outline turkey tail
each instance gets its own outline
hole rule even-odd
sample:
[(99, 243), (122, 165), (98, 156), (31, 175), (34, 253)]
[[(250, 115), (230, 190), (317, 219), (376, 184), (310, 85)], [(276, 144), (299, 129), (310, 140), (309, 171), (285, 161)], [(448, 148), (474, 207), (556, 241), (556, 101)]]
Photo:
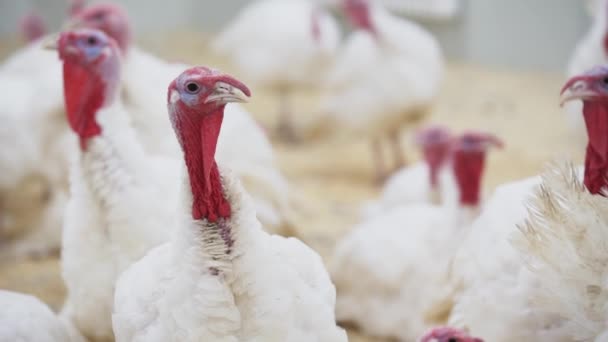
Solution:
[(511, 242), (523, 255), (529, 268), (538, 278), (541, 289), (532, 294), (530, 300), (535, 310), (559, 316), (563, 321), (554, 329), (576, 341), (593, 340), (605, 330), (608, 306), (608, 288), (605, 283), (608, 272), (608, 198), (590, 194), (581, 182), (572, 164), (552, 164), (542, 177), (542, 184), (536, 191), (529, 207), (529, 216), (514, 234)]

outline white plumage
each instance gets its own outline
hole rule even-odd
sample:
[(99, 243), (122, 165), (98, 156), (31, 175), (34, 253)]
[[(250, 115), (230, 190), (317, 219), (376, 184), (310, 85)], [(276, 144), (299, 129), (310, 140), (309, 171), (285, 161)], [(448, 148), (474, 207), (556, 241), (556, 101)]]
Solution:
[(327, 95), (321, 100), (320, 111), (336, 122), (335, 127), (359, 133), (381, 134), (398, 128), (403, 121), (414, 120), (420, 116), (420, 110), (425, 110), (432, 102), (438, 92), (443, 73), (443, 60), (440, 48), (434, 37), (416, 24), (392, 15), (379, 5), (369, 4), (369, 15), (374, 32), (359, 29), (350, 34), (337, 56), (333, 68), (327, 76)]
[[(291, 191), (289, 184), (277, 166), (272, 145), (261, 127), (242, 106), (235, 104), (226, 109), (227, 114), (224, 121), (217, 148), (218, 161), (232, 170), (241, 180), (248, 191), (253, 194), (258, 216), (265, 228), (274, 233), (285, 233), (289, 224)], [(166, 109), (166, 89), (169, 83), (189, 66), (181, 64), (169, 64), (137, 48), (131, 48), (125, 61), (123, 91), (132, 120), (139, 136), (147, 150), (165, 155), (180, 163), (175, 157), (181, 153), (173, 132)]]
[(65, 152), (70, 146), (63, 113), (63, 97), (61, 83), (61, 69), (55, 54), (42, 49), (42, 40), (38, 40), (21, 49), (6, 60), (0, 68), (0, 90), (12, 95), (0, 97), (0, 166), (2, 170), (0, 177), (0, 190), (3, 201), (9, 201), (16, 196), (13, 191), (23, 191), (24, 188), (14, 188), (18, 184), (23, 184), (31, 179), (35, 179), (42, 192), (48, 194), (40, 198), (27, 194), (30, 206), (40, 209), (38, 226), (45, 226), (40, 229), (15, 226), (19, 218), (10, 216), (16, 213), (3, 212), (0, 224), (0, 231), (14, 231), (16, 239), (5, 245), (1, 253), (2, 257), (18, 258), (27, 255), (45, 253), (59, 245), (62, 216), (62, 211), (56, 209), (65, 206), (67, 176), (65, 170), (66, 161)]
[(330, 265), (330, 271), (338, 292), (336, 314), (339, 321), (353, 322), (365, 332), (376, 336), (395, 337), (408, 341), (414, 340), (423, 334), (429, 327), (423, 314), (430, 298), (434, 298), (449, 258), (458, 244), (453, 241), (457, 234), (462, 234), (458, 219), (458, 211), (453, 208), (439, 207), (428, 204), (417, 204), (408, 206), (395, 208), (363, 223), (354, 228), (352, 233), (338, 243)]
[(540, 290), (529, 293), (527, 297), (530, 302), (531, 309), (550, 317), (557, 317), (554, 324), (547, 328), (557, 341), (606, 341), (608, 313), (606, 311), (606, 269), (608, 252), (606, 242), (608, 238), (608, 201), (604, 196), (591, 194), (582, 183), (577, 170), (569, 164), (552, 165), (544, 174), (541, 186), (535, 193), (530, 208), (529, 217), (518, 232), (514, 233), (514, 243), (525, 258), (530, 271), (534, 273), (538, 280)]
[(178, 165), (163, 159), (146, 156), (127, 121), (128, 116), (119, 102), (98, 112), (97, 117), (104, 133), (90, 141), (87, 151), (78, 155), (71, 167), (71, 195), (66, 211), (62, 245), (62, 274), (68, 290), (64, 312), (86, 336), (103, 339), (112, 337), (111, 322), (111, 313), (114, 291), (114, 284), (121, 272), (141, 257), (151, 248), (167, 240), (170, 233), (168, 229), (175, 216), (175, 203), (177, 199), (176, 182), (180, 175)]
[(449, 324), (458, 327), (465, 327), (479, 336), (491, 341), (533, 340), (546, 341), (560, 341), (548, 328), (557, 321), (556, 316), (546, 316), (534, 309), (530, 302), (530, 296), (539, 290), (537, 277), (526, 269), (523, 256), (511, 243), (512, 237), (518, 233), (518, 225), (523, 223), (528, 214), (527, 206), (542, 180), (538, 176), (498, 187), (479, 218), (475, 221), (467, 238), (460, 248), (454, 259), (443, 296), (445, 311), (451, 311)]
[(193, 222), (187, 213), (179, 220), (175, 238), (170, 242), (153, 250), (124, 273), (117, 284), (113, 320), (117, 341), (329, 341), (347, 341), (345, 332), (334, 325), (335, 290), (319, 256), (297, 239), (269, 235), (261, 229), (250, 200), (233, 176), (223, 172), (224, 193), (232, 207), (232, 217), (222, 223), (230, 227), (233, 243), (231, 254), (226, 254), (223, 241), (218, 237), (220, 227), (216, 224), (204, 221)]
[[(253, 2), (242, 10), (238, 15), (220, 34), (212, 46), (218, 54), (229, 56), (230, 60), (237, 66), (246, 80), (265, 86), (278, 87), (287, 87), (297, 85), (312, 85), (321, 78), (323, 66), (330, 61), (339, 43), (340, 33), (335, 19), (313, 0), (261, 0)], [(314, 25), (318, 25), (318, 41), (314, 36)]]
[(289, 140), (296, 140), (296, 135), (292, 117), (294, 113), (289, 97), (294, 87), (317, 85), (336, 52), (341, 37), (337, 22), (318, 2), (310, 0), (259, 0), (253, 2), (240, 11), (236, 18), (222, 31), (212, 44), (212, 48), (218, 55), (225, 56), (237, 67), (245, 80), (260, 86), (272, 88), (279, 97), (279, 117), (278, 128), (280, 135)]
[(524, 219), (526, 214), (526, 201), (532, 190), (537, 186), (539, 178), (533, 178), (500, 186), (487, 202), (478, 219), (473, 223), (470, 231), (455, 256), (444, 281), (444, 288), (439, 294), (440, 300), (431, 305), (431, 311), (450, 313), (448, 322), (451, 326), (467, 328), (473, 333), (490, 341), (512, 341), (514, 337), (520, 338), (529, 337), (530, 330), (523, 331), (524, 324), (520, 324), (516, 330), (506, 323), (521, 319), (521, 323), (530, 322), (529, 327), (534, 326), (531, 315), (526, 312), (525, 299), (522, 295), (528, 287), (527, 275), (521, 275), (523, 265), (518, 255), (509, 243), (509, 236), (517, 229), (516, 225)]
[(23, 342), (84, 342), (84, 340), (72, 326), (67, 322), (63, 321), (45, 304), (38, 299), (32, 296), (3, 290), (0, 290), (0, 321), (0, 341)]
[[(478, 193), (481, 173), (477, 173), (477, 167), (483, 164), (483, 153), (479, 156), (479, 147), (473, 147), (476, 142), (468, 142), (454, 156), (454, 171), (460, 179), (460, 204), (439, 206), (426, 203), (403, 205), (384, 212), (355, 227), (351, 233), (338, 243), (330, 265), (330, 271), (338, 291), (336, 311), (338, 320), (355, 323), (366, 332), (378, 336), (395, 337), (412, 342), (437, 323), (428, 312), (428, 307), (437, 297), (442, 288), (441, 283), (447, 271), (450, 262), (462, 241), (462, 237), (468, 234), (469, 226), (478, 212)], [(461, 140), (466, 142), (468, 137)]]
[(393, 208), (405, 205), (426, 203), (430, 204), (449, 203), (456, 203), (458, 193), (451, 170), (442, 168), (439, 174), (439, 185), (440, 193), (436, 194), (432, 189), (430, 182), (429, 167), (425, 162), (418, 162), (418, 163), (400, 170), (389, 178), (383, 188), (380, 198), (364, 205), (363, 212), (363, 217), (370, 217), (378, 215)]
[[(7, 202), (14, 196), (11, 191), (22, 191), (14, 186), (32, 177), (43, 184), (45, 193), (49, 194), (49, 199), (35, 207), (43, 208), (36, 227), (13, 227), (13, 222), (20, 221), (9, 212), (3, 212), (0, 216), (0, 231), (10, 231), (16, 238), (9, 244), (4, 245), (0, 254), (3, 258), (45, 253), (60, 248), (63, 210), (66, 204), (67, 190), (68, 159), (75, 144), (66, 124), (61, 83), (61, 65), (55, 53), (43, 49), (44, 38), (29, 45), (12, 56), (0, 67), (0, 88), (13, 95), (0, 98), (0, 115), (3, 123), (0, 127), (0, 165), (3, 171), (0, 175), (0, 191)], [(285, 233), (289, 215), (291, 190), (286, 180), (277, 167), (270, 143), (260, 127), (253, 121), (249, 113), (240, 107), (235, 106), (229, 109), (234, 114), (226, 118), (225, 131), (220, 139), (219, 158), (228, 165), (242, 178), (245, 185), (254, 195), (260, 218), (270, 231)], [(137, 137), (147, 152), (173, 157), (179, 151), (166, 113), (164, 99), (168, 83), (187, 66), (176, 64), (169, 64), (133, 46), (124, 58), (123, 77), (123, 100)], [(120, 19), (113, 23), (128, 25), (127, 18), (113, 7), (91, 7), (90, 12), (103, 11), (106, 19), (110, 11)], [(232, 152), (238, 149), (248, 152), (237, 156)], [(80, 25), (87, 26), (88, 22), (84, 20)]]
[[(170, 86), (169, 107), (174, 128), (183, 150), (187, 172), (182, 185), (182, 197), (179, 202), (179, 213), (173, 238), (167, 243), (153, 250), (123, 273), (117, 284), (114, 306), (113, 327), (118, 341), (346, 341), (346, 333), (336, 326), (334, 313), (335, 290), (319, 256), (298, 240), (271, 235), (262, 230), (250, 200), (237, 179), (228, 172), (218, 170), (215, 160), (215, 142), (220, 131), (225, 103), (243, 101), (250, 91), (240, 82), (229, 76), (205, 67), (187, 69)], [(199, 138), (206, 143), (201, 149)]]

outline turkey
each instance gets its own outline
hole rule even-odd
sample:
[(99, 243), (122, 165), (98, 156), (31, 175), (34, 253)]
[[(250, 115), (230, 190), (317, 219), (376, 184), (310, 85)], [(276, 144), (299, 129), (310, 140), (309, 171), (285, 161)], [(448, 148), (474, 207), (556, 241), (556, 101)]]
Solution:
[(28, 13), (23, 17), (21, 19), (19, 24), (21, 33), (25, 41), (29, 43), (33, 42), (45, 35), (47, 30), (46, 25), (42, 17), (37, 13), (37, 12), (33, 11)]
[[(2, 246), (0, 253), (0, 259), (17, 258), (48, 253), (59, 246), (62, 215), (62, 209), (65, 205), (65, 191), (54, 191), (67, 183), (64, 154), (69, 147), (62, 110), (61, 69), (54, 54), (42, 49), (44, 39), (37, 39), (16, 52), (0, 65), (0, 91), (12, 96), (0, 96), (0, 170), (0, 239)], [(26, 215), (19, 214), (26, 211)]]
[(452, 167), (459, 190), (459, 205), (455, 207), (445, 206), (441, 207), (426, 203), (403, 205), (360, 224), (337, 245), (330, 267), (330, 271), (338, 292), (336, 311), (338, 320), (355, 323), (366, 332), (376, 336), (396, 337), (410, 342), (424, 333), (432, 324), (425, 321), (425, 309), (440, 287), (439, 283), (454, 253), (479, 209), (481, 180), (484, 169), (486, 150), (494, 146), (501, 146), (500, 140), (491, 135), (467, 131), (453, 142)]
[(378, 4), (364, 0), (343, 0), (343, 6), (347, 17), (356, 30), (349, 36), (336, 57), (334, 66), (327, 76), (325, 87), (325, 95), (320, 99), (319, 110), (321, 115), (306, 128), (309, 134), (320, 134), (330, 131), (340, 131), (349, 132), (357, 136), (370, 136), (372, 140), (372, 151), (375, 158), (376, 175), (379, 181), (388, 175), (381, 152), (381, 138), (388, 136), (398, 169), (406, 163), (400, 142), (400, 130), (403, 123), (414, 124), (426, 115), (438, 92), (443, 73), (443, 59), (440, 47), (433, 36), (418, 25), (393, 15)]
[(608, 146), (605, 141), (608, 134), (608, 92), (605, 81), (608, 77), (608, 66), (594, 68), (588, 72), (569, 80), (562, 92), (564, 101), (583, 100), (583, 115), (589, 139), (586, 151), (584, 176), (581, 183), (577, 171), (572, 165), (554, 164), (543, 174), (541, 186), (535, 193), (529, 209), (529, 216), (514, 235), (514, 244), (526, 259), (526, 264), (539, 280), (541, 289), (528, 294), (532, 309), (559, 318), (551, 328), (561, 341), (608, 341), (608, 314), (605, 309), (608, 303), (606, 279), (608, 260), (608, 201), (606, 197), (608, 162)]
[(67, 288), (67, 296), (62, 313), (90, 340), (107, 340), (112, 338), (111, 315), (115, 282), (121, 272), (141, 257), (151, 248), (167, 240), (170, 233), (169, 227), (175, 218), (175, 203), (179, 193), (174, 189), (180, 174), (178, 165), (165, 158), (146, 153), (129, 122), (129, 116), (120, 98), (120, 51), (116, 43), (101, 31), (88, 29), (62, 32), (56, 44), (63, 67), (65, 105), (68, 124), (78, 139), (78, 146), (70, 166), (70, 197), (66, 210), (63, 232), (61, 259), (62, 275)]
[[(64, 114), (63, 103), (61, 66), (55, 53), (45, 50), (46, 39), (42, 38), (33, 41), (10, 56), (0, 66), (0, 90), (12, 95), (0, 97), (0, 170), (0, 254), (0, 259), (19, 259), (25, 257), (38, 257), (57, 252), (60, 245), (63, 214), (67, 199), (67, 156), (73, 145), (73, 138), (68, 132)], [(25, 21), (28, 30), (38, 25), (36, 17)], [(75, 0), (74, 4), (83, 2)]]
[(0, 290), (0, 306), (2, 309), (0, 312), (0, 341), (47, 342), (86, 342), (83, 338), (73, 326), (68, 322), (62, 320), (45, 304), (35, 297), (10, 291)]
[(467, 333), (461, 330), (449, 327), (441, 327), (437, 328), (433, 328), (423, 336), (420, 340), (420, 342), (479, 342), (485, 342), (481, 339), (472, 337)]
[[(580, 76), (572, 78), (564, 87), (562, 101), (584, 100), (583, 114), (588, 128), (589, 141), (584, 169), (569, 167), (552, 167), (540, 177), (536, 177), (509, 186), (511, 193), (509, 198), (503, 190), (502, 200), (488, 205), (485, 212), (475, 225), (468, 242), (463, 245), (461, 257), (454, 262), (454, 278), (460, 278), (459, 290), (452, 294), (454, 303), (449, 321), (450, 325), (467, 328), (493, 341), (533, 340), (550, 341), (595, 340), (588, 336), (581, 339), (566, 335), (573, 332), (584, 334), (590, 326), (605, 322), (606, 317), (581, 316), (573, 320), (584, 320), (591, 317), (596, 321), (586, 326), (568, 327), (568, 315), (578, 315), (577, 310), (594, 310), (595, 306), (582, 309), (576, 305), (585, 305), (587, 298), (578, 302), (577, 296), (587, 296), (592, 285), (583, 270), (595, 267), (585, 265), (585, 259), (571, 259), (568, 251), (595, 253), (587, 245), (591, 221), (601, 225), (601, 216), (591, 216), (604, 197), (591, 195), (602, 191), (605, 176), (602, 166), (605, 161), (605, 108), (606, 94), (603, 83), (608, 73), (608, 67), (594, 69)], [(567, 299), (569, 309), (563, 312), (550, 310), (565, 304), (561, 295), (571, 290), (580, 292)], [(574, 270), (582, 272), (570, 280), (568, 273)], [(550, 262), (559, 263), (558, 268), (550, 270)], [(592, 236), (593, 244), (601, 240), (601, 236)], [(581, 175), (588, 191), (583, 188), (580, 181)], [(559, 284), (548, 284), (560, 277)], [(591, 256), (592, 263), (602, 261)], [(559, 231), (560, 227), (567, 227), (568, 231)], [(549, 296), (554, 303), (545, 302)], [(527, 203), (531, 203), (531, 210), (527, 210)], [(527, 220), (520, 230), (516, 228)], [(600, 306), (596, 299), (591, 299)]]
[[(63, 104), (61, 65), (54, 53), (42, 49), (49, 40), (41, 39), (30, 44), (12, 56), (0, 66), (0, 88), (13, 95), (0, 98), (0, 162), (0, 223), (1, 244), (0, 255), (1, 259), (41, 256), (58, 250), (61, 242), (61, 230), (67, 197), (68, 152), (75, 145), (66, 123)], [(146, 151), (169, 156), (177, 155), (179, 148), (170, 129), (170, 123), (163, 109), (166, 105), (162, 100), (168, 83), (186, 67), (178, 65), (171, 65), (135, 47), (129, 48), (131, 32), (126, 12), (116, 5), (98, 4), (82, 9), (82, 1), (73, 1), (74, 14), (68, 26), (98, 28), (109, 34), (128, 49), (123, 68), (123, 101), (140, 140)], [(269, 231), (290, 235), (292, 190), (285, 178), (277, 167), (272, 147), (261, 129), (243, 108), (231, 107), (234, 112), (225, 122), (226, 129), (219, 143), (218, 157), (232, 167), (255, 196), (255, 202), (258, 213)], [(233, 154), (235, 150), (247, 151), (246, 156)], [(228, 139), (237, 134), (241, 139)]]
[(401, 169), (389, 178), (383, 188), (382, 193), (379, 199), (365, 205), (363, 209), (363, 217), (371, 217), (377, 215), (384, 211), (389, 210), (397, 206), (418, 203), (431, 203), (436, 205), (453, 200), (457, 192), (451, 172), (444, 166), (448, 160), (451, 138), (451, 134), (446, 128), (439, 126), (430, 126), (417, 133), (415, 142), (422, 150), (424, 161)]
[[(100, 29), (115, 39), (123, 51), (124, 57), (123, 98), (138, 136), (148, 151), (174, 157), (181, 152), (174, 137), (169, 120), (164, 110), (167, 104), (163, 101), (166, 91), (166, 86), (188, 66), (177, 64), (169, 64), (131, 45), (131, 29), (126, 12), (118, 6), (109, 4), (100, 4), (90, 6), (79, 13), (72, 22), (70, 26)], [(265, 227), (272, 232), (289, 234), (291, 223), (291, 203), (292, 192), (288, 182), (278, 168), (270, 142), (261, 128), (244, 108), (237, 105), (228, 108), (231, 113), (224, 124), (225, 128), (218, 143), (218, 158), (233, 170), (242, 180), (246, 188), (253, 194), (256, 208)]]
[(335, 290), (319, 256), (297, 239), (270, 235), (262, 230), (250, 200), (235, 177), (226, 170), (218, 168), (215, 158), (215, 149), (227, 103), (244, 101), (251, 94), (246, 86), (232, 77), (215, 70), (204, 67), (195, 67), (185, 71), (170, 84), (167, 97), (170, 116), (179, 142), (182, 147), (186, 170), (179, 205), (180, 216), (171, 241), (153, 250), (122, 274), (116, 286), (113, 321), (117, 342), (134, 341), (347, 341), (346, 333), (336, 326), (334, 314)]
[[(605, 0), (598, 0), (588, 4), (595, 9), (593, 15), (593, 23), (589, 31), (577, 45), (569, 62), (567, 70), (567, 76), (570, 77), (581, 74), (595, 66), (608, 62), (608, 2)], [(569, 102), (564, 105), (567, 118), (575, 134), (580, 141), (586, 141), (585, 130), (585, 125), (581, 114), (582, 106), (580, 102)]]
[(247, 80), (274, 89), (279, 96), (279, 121), (278, 130), (281, 137), (289, 141), (296, 140), (292, 119), (293, 109), (289, 99), (294, 87), (315, 85), (321, 78), (324, 68), (328, 66), (337, 49), (341, 37), (337, 22), (321, 5), (312, 0), (255, 0), (242, 10), (238, 15), (219, 35), (212, 44), (212, 48), (218, 55), (227, 56)]

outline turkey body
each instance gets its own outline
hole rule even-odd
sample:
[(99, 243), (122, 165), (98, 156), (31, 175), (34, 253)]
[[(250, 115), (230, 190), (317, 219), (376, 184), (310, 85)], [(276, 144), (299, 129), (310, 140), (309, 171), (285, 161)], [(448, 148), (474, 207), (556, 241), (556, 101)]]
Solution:
[[(195, 222), (185, 214), (171, 242), (154, 249), (122, 275), (117, 285), (113, 322), (117, 341), (199, 341), (203, 340), (226, 341), (346, 341), (345, 332), (334, 325), (335, 290), (319, 256), (298, 240), (268, 234), (262, 230), (249, 198), (232, 175), (223, 172), (222, 182), (226, 196), (232, 208), (231, 218), (213, 223), (205, 220)], [(231, 245), (220, 235), (222, 230), (229, 230)]]

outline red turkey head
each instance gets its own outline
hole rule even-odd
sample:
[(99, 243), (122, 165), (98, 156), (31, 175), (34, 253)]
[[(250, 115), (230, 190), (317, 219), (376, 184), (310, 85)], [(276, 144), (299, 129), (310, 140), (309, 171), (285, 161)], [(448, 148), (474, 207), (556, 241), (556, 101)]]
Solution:
[(493, 147), (502, 148), (504, 143), (495, 136), (490, 134), (477, 132), (466, 132), (455, 139), (452, 148), (452, 165), (454, 174), (460, 193), (460, 201), (461, 205), (470, 206), (475, 206), (479, 205), (480, 197), (481, 182), (485, 165), (486, 156), (488, 149)]
[(415, 137), (415, 143), (421, 147), (425, 161), (429, 167), (431, 186), (436, 189), (438, 183), (438, 174), (441, 167), (448, 158), (451, 144), (451, 134), (448, 129), (440, 126), (433, 126), (424, 129), (418, 132)]
[(473, 342), (484, 342), (482, 339), (476, 338), (470, 336), (465, 332), (461, 330), (449, 327), (441, 327), (439, 328), (435, 328), (430, 331), (421, 338), (420, 342)]
[(604, 195), (603, 190), (606, 186), (606, 180), (608, 176), (608, 66), (596, 67), (581, 75), (573, 77), (565, 84), (561, 91), (561, 104), (575, 100), (582, 100), (583, 104), (583, 116), (585, 121), (588, 137), (588, 142), (585, 160), (585, 166), (584, 183), (587, 189), (593, 194), (599, 194)]
[(79, 136), (81, 149), (85, 150), (89, 139), (100, 134), (101, 129), (96, 120), (96, 113), (106, 105), (112, 102), (120, 81), (120, 53), (117, 44), (109, 37), (101, 31), (88, 29), (80, 29), (61, 33), (56, 47), (63, 63), (64, 97), (67, 117), (71, 128)]
[(370, 32), (375, 34), (376, 30), (374, 25), (372, 21), (371, 10), (368, 0), (343, 0), (342, 6), (345, 14), (351, 24), (355, 27), (359, 29), (366, 30)]
[(86, 7), (73, 15), (72, 21), (68, 24), (68, 28), (86, 28), (97, 29), (103, 31), (117, 42), (123, 53), (126, 53), (131, 41), (131, 30), (128, 16), (125, 10), (121, 7), (115, 4), (97, 4)]
[(194, 67), (185, 71), (169, 85), (168, 94), (168, 106), (171, 120), (179, 142), (182, 147), (189, 177), (193, 200), (192, 207), (192, 216), (195, 220), (206, 219), (213, 222), (220, 218), (227, 218), (230, 214), (230, 206), (223, 196), (223, 192), (215, 159), (215, 152), (226, 104), (233, 102), (245, 102), (251, 94), (249, 89), (241, 82), (230, 76), (206, 67)]
[(20, 21), (19, 26), (22, 36), (25, 38), (26, 42), (31, 42), (36, 40), (45, 35), (47, 31), (46, 26), (42, 17), (36, 12), (32, 11), (24, 16)]

